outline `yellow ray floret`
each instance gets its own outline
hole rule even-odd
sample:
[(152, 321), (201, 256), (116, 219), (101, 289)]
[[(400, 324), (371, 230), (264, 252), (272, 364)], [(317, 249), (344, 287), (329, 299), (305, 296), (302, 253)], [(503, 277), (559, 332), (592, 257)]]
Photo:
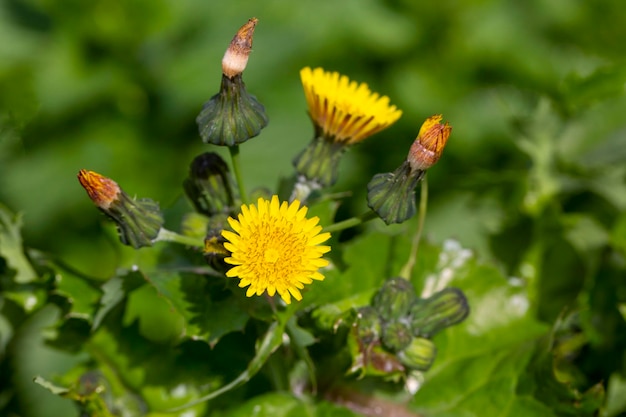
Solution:
[(299, 290), (314, 280), (323, 280), (324, 276), (317, 270), (328, 265), (328, 261), (321, 257), (330, 250), (330, 246), (319, 245), (330, 238), (330, 233), (321, 233), (322, 227), (318, 225), (319, 217), (306, 218), (307, 207), (301, 207), (299, 201), (295, 200), (290, 204), (286, 202), (279, 203), (278, 197), (274, 195), (270, 201), (259, 198), (256, 205), (243, 205), (237, 219), (228, 218), (229, 223), (234, 231), (223, 231), (222, 236), (228, 241), (223, 245), (232, 254), (224, 261), (234, 266), (226, 272), (226, 276), (240, 278), (239, 287), (248, 287), (246, 296), (262, 295), (266, 291), (271, 297), (277, 292), (288, 305), (292, 296), (299, 301), (303, 298)]
[(313, 69), (306, 67), (300, 72), (311, 119), (323, 131), (324, 135), (336, 141), (350, 145), (359, 142), (391, 125), (400, 118), (402, 112), (390, 103), (388, 97), (372, 92), (364, 82), (360, 84), (336, 72), (327, 72), (320, 68)]

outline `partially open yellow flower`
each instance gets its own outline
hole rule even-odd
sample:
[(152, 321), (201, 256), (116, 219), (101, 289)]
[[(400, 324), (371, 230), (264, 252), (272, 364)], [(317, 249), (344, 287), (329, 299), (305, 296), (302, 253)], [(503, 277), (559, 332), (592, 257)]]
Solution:
[(104, 210), (108, 209), (112, 203), (119, 200), (121, 190), (117, 183), (111, 179), (103, 176), (95, 172), (84, 169), (81, 169), (78, 174), (78, 179), (80, 183), (87, 192), (91, 200), (100, 208)]
[(416, 139), (411, 146), (407, 159), (413, 170), (426, 170), (435, 164), (440, 158), (446, 145), (452, 129), (448, 122), (444, 124), (441, 123), (443, 116), (439, 114), (430, 117), (423, 123)]
[(370, 91), (369, 87), (364, 83), (359, 84), (354, 81), (350, 81), (348, 77), (335, 72), (327, 72), (320, 68), (312, 69), (308, 67), (302, 69), (300, 73), (311, 118), (316, 125), (323, 131), (324, 135), (331, 138), (336, 142), (348, 144), (354, 144), (384, 129), (399, 119), (402, 112), (389, 103), (389, 98)]
[(300, 289), (314, 280), (323, 280), (324, 276), (317, 270), (328, 265), (329, 261), (322, 259), (322, 255), (330, 251), (330, 247), (319, 245), (330, 238), (330, 233), (321, 233), (322, 227), (318, 225), (319, 217), (306, 218), (307, 207), (300, 207), (300, 202), (296, 200), (291, 203), (284, 202), (280, 204), (277, 196), (273, 196), (271, 201), (259, 198), (256, 205), (243, 205), (237, 220), (229, 217), (228, 221), (234, 232), (223, 230), (222, 235), (227, 241), (223, 245), (232, 254), (224, 261), (234, 266), (226, 272), (226, 276), (240, 278), (239, 287), (248, 287), (246, 296), (261, 295), (266, 291), (271, 297), (277, 292), (287, 304), (291, 304), (291, 296), (298, 300), (302, 299)]

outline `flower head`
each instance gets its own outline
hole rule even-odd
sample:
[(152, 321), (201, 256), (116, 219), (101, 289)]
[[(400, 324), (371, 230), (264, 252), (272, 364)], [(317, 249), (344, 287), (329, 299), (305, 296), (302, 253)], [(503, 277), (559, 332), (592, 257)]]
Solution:
[(114, 181), (95, 172), (83, 169), (79, 171), (78, 176), (79, 181), (88, 194), (90, 198), (101, 211), (116, 223), (121, 242), (136, 249), (146, 246), (151, 246), (160, 231), (163, 224), (163, 218), (160, 212), (158, 203), (150, 199), (137, 199), (129, 197)]
[(331, 138), (336, 142), (351, 144), (357, 143), (389, 126), (399, 119), (402, 113), (394, 106), (389, 104), (389, 98), (370, 91), (369, 87), (364, 83), (359, 84), (354, 81), (350, 81), (348, 77), (335, 72), (327, 72), (320, 68), (312, 69), (306, 66), (300, 73), (311, 118), (318, 129), (320, 129), (326, 137)]
[(423, 178), (427, 169), (433, 166), (440, 158), (450, 135), (452, 128), (448, 123), (441, 124), (442, 115), (433, 115), (423, 123), (418, 134), (409, 151), (407, 158), (395, 171), (381, 174), (376, 174), (368, 184), (368, 206), (377, 213), (379, 217), (388, 224), (404, 222), (415, 214), (415, 187)]
[(258, 22), (258, 18), (251, 18), (248, 22), (241, 27), (233, 38), (223, 58), (222, 65), (223, 74), (230, 78), (243, 72), (246, 66), (252, 47), (254, 30)]
[(210, 100), (206, 102), (196, 120), (202, 140), (206, 143), (223, 146), (234, 146), (244, 142), (260, 134), (261, 130), (268, 124), (268, 118), (263, 105), (252, 95), (247, 92), (242, 76), (243, 71), (247, 64), (252, 45), (254, 29), (258, 21), (256, 18), (252, 18), (243, 26), (239, 30), (231, 42), (222, 61), (222, 79), (219, 93), (215, 94)]
[(437, 162), (442, 154), (451, 132), (452, 128), (447, 122), (444, 124), (440, 123), (443, 117), (439, 114), (430, 117), (425, 121), (421, 127), (417, 137), (411, 147), (407, 158), (413, 170), (425, 170), (429, 168)]
[(337, 181), (339, 162), (342, 155), (349, 146), (359, 142), (391, 125), (400, 117), (402, 112), (389, 104), (389, 98), (371, 92), (366, 84), (359, 84), (335, 72), (327, 72), (320, 68), (313, 69), (306, 67), (300, 73), (311, 118), (315, 129), (315, 136), (309, 145), (294, 159), (293, 164), (299, 176), (299, 182), (315, 189), (332, 185)]
[(119, 200), (119, 196), (122, 191), (116, 182), (93, 171), (83, 169), (78, 172), (78, 179), (90, 198), (98, 208), (104, 210), (108, 209), (113, 202)]
[(273, 196), (271, 201), (259, 198), (256, 205), (243, 205), (237, 220), (229, 217), (228, 221), (234, 232), (224, 230), (221, 235), (227, 240), (223, 245), (232, 255), (224, 260), (233, 267), (227, 271), (226, 276), (240, 278), (239, 287), (248, 287), (246, 296), (260, 295), (267, 291), (271, 297), (277, 292), (288, 305), (291, 301), (291, 296), (298, 300), (302, 298), (300, 289), (314, 280), (323, 280), (324, 276), (317, 270), (328, 265), (328, 261), (322, 258), (323, 254), (329, 252), (331, 247), (319, 245), (330, 238), (330, 233), (320, 233), (322, 228), (318, 223), (319, 217), (306, 218), (307, 207), (300, 207), (300, 202), (296, 200), (291, 203), (284, 202), (280, 204), (277, 196)]

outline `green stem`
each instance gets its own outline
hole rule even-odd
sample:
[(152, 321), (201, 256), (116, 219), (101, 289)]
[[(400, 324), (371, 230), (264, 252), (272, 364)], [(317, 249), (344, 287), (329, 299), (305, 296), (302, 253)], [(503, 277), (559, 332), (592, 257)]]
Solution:
[(247, 194), (246, 194), (242, 176), (239, 155), (240, 153), (238, 144), (233, 146), (229, 146), (229, 150), (231, 158), (232, 164), (233, 169), (236, 181), (238, 185), (239, 190), (240, 198), (243, 204), (248, 204)]
[(416, 261), (418, 249), (422, 234), (425, 219), (427, 210), (428, 196), (428, 191), (427, 178), (425, 177), (421, 180), (420, 202), (419, 206), (418, 225), (417, 230), (413, 237), (411, 250), (409, 258), (400, 273), (400, 277), (409, 280)]
[(191, 237), (179, 234), (175, 232), (166, 229), (161, 227), (157, 236), (153, 241), (154, 243), (163, 241), (168, 242), (173, 242), (181, 244), (200, 248), (204, 248), (204, 242), (196, 238)]
[(370, 210), (370, 211), (364, 213), (359, 216), (344, 220), (326, 227), (323, 230), (323, 232), (335, 232), (343, 230), (348, 228), (353, 227), (371, 220), (377, 218), (378, 216), (375, 212)]

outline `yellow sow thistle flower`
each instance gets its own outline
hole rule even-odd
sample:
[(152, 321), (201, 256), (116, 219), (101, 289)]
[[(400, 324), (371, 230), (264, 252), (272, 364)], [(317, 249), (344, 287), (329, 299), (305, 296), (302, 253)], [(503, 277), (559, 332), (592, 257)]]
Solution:
[(223, 230), (222, 235), (227, 241), (223, 246), (232, 253), (224, 262), (234, 266), (226, 272), (226, 277), (240, 277), (239, 287), (248, 287), (246, 296), (261, 295), (266, 291), (271, 297), (277, 292), (286, 303), (290, 305), (292, 296), (297, 300), (303, 299), (300, 290), (315, 280), (323, 280), (324, 276), (318, 270), (330, 263), (321, 257), (330, 250), (330, 246), (319, 245), (330, 238), (330, 233), (321, 233), (322, 227), (318, 225), (319, 217), (306, 218), (307, 207), (301, 207), (299, 201), (295, 200), (290, 204), (286, 202), (279, 203), (278, 197), (274, 195), (270, 201), (259, 198), (256, 205), (243, 205), (237, 220), (229, 217), (228, 221), (234, 232)]
[(314, 125), (315, 135), (313, 141), (294, 159), (294, 165), (299, 175), (320, 187), (332, 186), (337, 180), (339, 160), (345, 149), (388, 127), (399, 119), (402, 112), (390, 103), (389, 98), (372, 92), (365, 83), (358, 83), (336, 72), (327, 72), (320, 68), (312, 69), (306, 66), (300, 73), (310, 117)]
[(390, 104), (388, 97), (373, 93), (365, 83), (358, 83), (336, 72), (327, 72), (320, 68), (312, 69), (306, 66), (300, 73), (310, 116), (316, 126), (320, 127), (326, 137), (331, 138), (335, 141), (351, 145), (357, 143), (389, 126), (399, 119), (402, 112)]

